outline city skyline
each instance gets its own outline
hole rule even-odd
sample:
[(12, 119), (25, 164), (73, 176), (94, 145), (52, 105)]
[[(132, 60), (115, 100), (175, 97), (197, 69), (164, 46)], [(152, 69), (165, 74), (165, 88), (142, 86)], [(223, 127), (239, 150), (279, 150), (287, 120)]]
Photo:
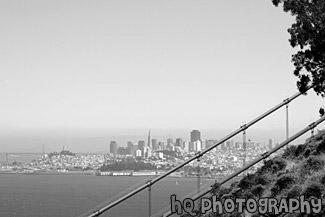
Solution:
[[(64, 146), (68, 150), (80, 153), (102, 153), (111, 152), (112, 147), (113, 145), (116, 153), (118, 148), (129, 148), (130, 144), (138, 146), (140, 142), (142, 147), (148, 147), (148, 142), (145, 138), (149, 139), (149, 134), (146, 136), (131, 136), (87, 138), (83, 139), (59, 138), (44, 140), (29, 138), (22, 138), (21, 140), (17, 139), (18, 143), (18, 147), (22, 144), (27, 144), (24, 148), (17, 148), (12, 144), (10, 145), (14, 148), (10, 149), (0, 145), (0, 153), (7, 153), (5, 152), (14, 153), (40, 153), (45, 146), (46, 153), (55, 152), (60, 152)], [(156, 135), (152, 136), (150, 129), (150, 136), (151, 150), (154, 150), (153, 143), (161, 148), (166, 149), (169, 143), (176, 147), (179, 141), (183, 143), (195, 143), (199, 141), (203, 150), (205, 142), (220, 141), (226, 134), (218, 133), (223, 137), (214, 137), (208, 134), (204, 134), (202, 135), (200, 130), (191, 130), (186, 132), (187, 135), (176, 135), (172, 136), (170, 135), (166, 136)], [(247, 142), (251, 141), (257, 143), (268, 145), (271, 139), (273, 144), (283, 142), (286, 135), (283, 135), (283, 139), (279, 139), (275, 137), (257, 137), (249, 133), (247, 138)], [(241, 133), (226, 141), (225, 144), (229, 142), (242, 142), (243, 140), (242, 133)], [(296, 140), (291, 144), (297, 144), (301, 143), (311, 135), (308, 134)], [(198, 133), (200, 140), (192, 140), (192, 132)], [(270, 133), (265, 135), (271, 135)]]
[[(76, 150), (89, 150), (92, 144), (100, 150), (111, 137), (132, 137), (145, 136), (142, 140), (147, 141), (147, 130), (152, 129), (159, 137), (167, 137), (171, 134), (176, 137), (182, 137), (190, 129), (200, 129), (207, 137), (219, 139), (276, 105), (297, 92), (291, 56), (296, 50), (290, 47), (288, 29), (294, 21), (292, 16), (273, 6), (271, 1), (250, 0), (245, 2), (238, 0), (224, 1), (211, 1), (177, 0), (172, 2), (164, 1), (134, 1), (120, 0), (88, 2), (83, 0), (77, 2), (33, 0), (27, 4), (18, 0), (0, 2), (0, 22), (2, 29), (0, 44), (1, 71), (0, 92), (1, 105), (0, 116), (0, 150), (17, 150), (31, 147), (43, 143), (59, 147), (65, 145)], [(325, 100), (311, 92), (289, 104), (289, 126), (291, 135), (318, 118), (318, 110)], [(248, 131), (253, 137), (276, 138), (280, 141), (285, 133), (285, 111), (283, 109)], [(102, 138), (98, 144), (96, 138)]]

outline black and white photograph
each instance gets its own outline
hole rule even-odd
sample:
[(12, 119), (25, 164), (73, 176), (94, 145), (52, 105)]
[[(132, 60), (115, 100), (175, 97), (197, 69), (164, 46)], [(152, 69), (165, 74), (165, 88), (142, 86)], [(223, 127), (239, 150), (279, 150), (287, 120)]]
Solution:
[(288, 217), (325, 216), (325, 0), (66, 0), (0, 0), (0, 217), (195, 217)]

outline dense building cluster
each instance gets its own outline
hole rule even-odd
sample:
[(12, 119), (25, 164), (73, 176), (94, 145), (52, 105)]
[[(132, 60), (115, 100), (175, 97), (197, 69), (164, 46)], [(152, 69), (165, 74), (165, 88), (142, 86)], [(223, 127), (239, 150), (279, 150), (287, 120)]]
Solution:
[[(85, 171), (90, 171), (94, 173), (104, 167), (107, 168), (114, 164), (114, 168), (123, 168), (123, 170), (133, 170), (135, 162), (141, 162), (146, 163), (138, 165), (151, 165), (159, 171), (166, 171), (193, 157), (201, 151), (211, 147), (218, 142), (215, 140), (205, 140), (201, 138), (201, 133), (197, 130), (190, 131), (190, 141), (186, 141), (181, 138), (174, 139), (168, 138), (166, 142), (151, 138), (149, 130), (147, 142), (141, 140), (137, 142), (129, 141), (126, 147), (119, 147), (116, 141), (110, 141), (110, 153), (102, 154), (77, 154), (64, 150), (59, 153), (54, 152), (44, 156), (41, 158), (25, 164), (19, 163), (3, 165), (0, 168), (0, 172), (62, 172)], [(223, 176), (231, 173), (238, 169), (242, 168), (245, 163), (251, 161), (260, 155), (272, 148), (275, 144), (273, 140), (269, 140), (268, 144), (257, 143), (250, 140), (246, 141), (236, 142), (232, 140), (228, 140), (204, 155), (183, 168), (181, 172), (183, 176), (194, 176), (199, 174), (205, 176)], [(258, 165), (250, 169), (254, 171)]]

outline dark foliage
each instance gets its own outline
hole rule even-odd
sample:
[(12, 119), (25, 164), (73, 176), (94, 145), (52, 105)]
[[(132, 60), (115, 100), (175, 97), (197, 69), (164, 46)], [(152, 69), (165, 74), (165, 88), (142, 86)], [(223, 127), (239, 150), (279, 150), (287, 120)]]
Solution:
[(297, 156), (295, 155), (297, 147), (298, 146), (294, 146), (292, 145), (290, 146), (289, 146), (285, 149), (283, 154), (282, 155), (283, 158), (286, 159), (291, 159), (291, 160), (296, 158)]
[(302, 175), (309, 175), (314, 172), (316, 172), (323, 168), (325, 163), (325, 161), (318, 156), (311, 155), (302, 163), (301, 174)]
[(295, 156), (297, 157), (302, 156), (302, 155), (304, 152), (307, 145), (305, 144), (301, 144), (303, 145), (298, 145), (297, 149), (296, 147)]
[(252, 187), (255, 183), (254, 181), (255, 179), (255, 175), (253, 174), (248, 174), (242, 178), (238, 184), (238, 187), (243, 189), (247, 189)]
[(320, 183), (324, 185), (325, 187), (325, 174), (321, 177), (320, 182)]
[(303, 155), (305, 158), (309, 157), (309, 156), (311, 153), (312, 152), (310, 148), (306, 148), (303, 154)]
[(313, 183), (308, 183), (308, 184), (305, 189), (303, 189), (302, 193), (305, 197), (307, 199), (312, 198), (310, 197), (321, 198), (323, 187), (320, 183), (312, 182)]
[(281, 157), (276, 157), (274, 158), (264, 162), (264, 164), (260, 169), (258, 172), (261, 173), (266, 173), (268, 172), (275, 173), (282, 170), (286, 167), (287, 164), (285, 160)]
[(286, 174), (288, 175), (284, 175), (278, 178), (274, 185), (271, 189), (271, 192), (273, 196), (274, 196), (278, 195), (281, 191), (290, 187), (297, 181), (297, 178), (294, 176), (290, 174)]
[(302, 190), (302, 187), (299, 185), (293, 185), (288, 192), (287, 197), (288, 198), (295, 198), (299, 197)]
[(297, 87), (301, 92), (305, 92), (308, 85), (313, 84), (315, 92), (324, 97), (325, 95), (325, 28), (325, 1), (321, 0), (272, 0), (273, 4), (276, 6), (283, 2), (283, 8), (285, 12), (289, 12), (297, 19), (288, 30), (291, 37), (289, 40), (291, 47), (300, 47), (300, 50), (292, 56), (292, 61), (295, 67), (294, 75), (298, 77)]
[(321, 141), (323, 142), (320, 142), (317, 146), (316, 150), (317, 154), (325, 153), (325, 141)]
[(251, 189), (252, 194), (257, 197), (260, 198), (265, 190), (265, 186), (264, 186), (260, 184), (255, 186)]

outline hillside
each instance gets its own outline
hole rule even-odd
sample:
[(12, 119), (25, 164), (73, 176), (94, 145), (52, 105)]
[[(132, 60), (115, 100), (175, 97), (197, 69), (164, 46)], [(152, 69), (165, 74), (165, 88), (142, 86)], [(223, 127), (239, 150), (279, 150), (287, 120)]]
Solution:
[[(222, 201), (228, 198), (232, 198), (233, 202), (237, 198), (253, 199), (259, 203), (259, 199), (266, 198), (276, 198), (280, 206), (282, 197), (288, 205), (289, 198), (299, 198), (303, 195), (305, 200), (309, 200), (313, 198), (320, 199), (325, 195), (325, 131), (319, 131), (316, 135), (306, 140), (305, 144), (294, 146), (288, 146), (285, 150), (282, 155), (276, 156), (265, 161), (262, 167), (255, 174), (248, 174), (242, 178), (239, 182), (233, 182), (229, 188), (216, 185), (214, 186), (215, 190), (215, 199)], [(226, 217), (231, 216), (250, 216), (254, 217), (263, 216), (271, 217), (276, 216), (294, 217), (311, 216), (325, 216), (325, 207), (321, 205), (321, 201), (319, 200), (318, 208), (321, 211), (317, 214), (313, 213), (307, 214), (301, 213), (295, 213), (294, 211), (286, 209), (284, 205), (278, 209), (279, 213), (275, 214), (268, 213), (262, 214), (258, 212), (250, 213), (244, 207), (244, 212), (236, 212), (238, 205), (234, 212), (218, 214), (206, 212), (205, 214), (198, 214), (197, 216), (211, 217), (216, 216)]]

